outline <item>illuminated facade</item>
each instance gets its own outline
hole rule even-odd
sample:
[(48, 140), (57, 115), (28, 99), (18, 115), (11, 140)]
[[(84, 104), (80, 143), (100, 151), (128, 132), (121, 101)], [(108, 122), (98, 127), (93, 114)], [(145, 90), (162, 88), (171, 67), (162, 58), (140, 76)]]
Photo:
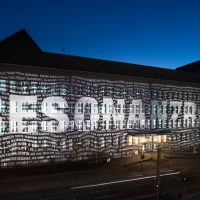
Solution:
[(29, 64), (29, 66), (18, 63), (6, 63), (1, 60), (0, 70), (0, 158), (2, 167), (46, 163), (53, 161), (60, 161), (90, 159), (94, 158), (96, 154), (100, 154), (110, 157), (117, 157), (128, 156), (139, 153), (141, 150), (146, 151), (153, 151), (158, 143), (162, 143), (167, 149), (186, 148), (199, 144), (200, 140), (199, 128), (200, 88), (198, 82), (194, 84), (169, 80), (162, 80), (130, 76), (112, 75), (93, 72), (86, 72), (79, 70), (47, 68)]

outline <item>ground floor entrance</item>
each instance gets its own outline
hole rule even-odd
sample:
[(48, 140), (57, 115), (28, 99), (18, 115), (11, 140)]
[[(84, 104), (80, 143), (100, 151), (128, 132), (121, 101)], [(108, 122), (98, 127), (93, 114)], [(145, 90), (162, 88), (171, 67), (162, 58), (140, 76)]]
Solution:
[(165, 147), (167, 144), (167, 136), (165, 135), (160, 135), (142, 136), (133, 136), (129, 135), (128, 138), (128, 146), (132, 146), (133, 148), (134, 154), (140, 154), (145, 152), (156, 151), (158, 143), (161, 147)]

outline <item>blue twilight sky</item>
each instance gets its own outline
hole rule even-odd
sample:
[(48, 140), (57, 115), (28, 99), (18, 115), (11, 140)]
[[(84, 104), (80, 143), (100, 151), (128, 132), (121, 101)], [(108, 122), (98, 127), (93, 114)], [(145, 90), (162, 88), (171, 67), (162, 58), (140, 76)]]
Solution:
[(24, 27), (44, 51), (60, 53), (62, 48), (65, 48), (65, 54), (77, 55), (82, 56), (103, 59), (134, 63), (161, 67), (170, 68), (174, 68), (200, 59), (200, 0), (55, 0), (0, 0), (0, 40)]

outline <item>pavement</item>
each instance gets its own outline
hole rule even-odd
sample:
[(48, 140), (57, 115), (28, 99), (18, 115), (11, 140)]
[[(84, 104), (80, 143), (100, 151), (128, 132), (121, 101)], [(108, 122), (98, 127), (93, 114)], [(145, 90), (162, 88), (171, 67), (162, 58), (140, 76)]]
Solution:
[[(13, 177), (5, 178), (7, 177), (0, 178), (0, 197), (2, 200), (1, 195), (21, 193), (36, 191), (52, 190), (56, 188), (71, 188), (104, 183), (135, 179), (135, 178), (148, 176), (155, 175), (157, 162), (156, 159), (156, 153), (154, 152), (152, 153), (145, 153), (145, 159), (141, 161), (140, 156), (136, 156), (128, 158), (115, 159), (99, 168), (79, 171), (69, 172), (64, 172), (60, 173), (58, 172), (51, 174), (39, 175), (33, 176)], [(200, 163), (200, 155), (191, 153), (172, 153), (162, 152), (162, 157), (160, 165), (162, 173), (175, 172), (180, 172), (189, 176), (192, 174), (196, 174), (200, 175), (200, 171), (199, 167)], [(177, 179), (178, 183), (180, 182), (179, 178), (174, 178), (174, 180)]]

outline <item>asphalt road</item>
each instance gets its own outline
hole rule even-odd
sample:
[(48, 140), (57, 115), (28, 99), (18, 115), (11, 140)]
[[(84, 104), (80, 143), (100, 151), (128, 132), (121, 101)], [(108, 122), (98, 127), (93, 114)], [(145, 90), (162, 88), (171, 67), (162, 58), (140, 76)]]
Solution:
[[(61, 199), (70, 200), (139, 200), (143, 199), (154, 200), (156, 199), (155, 193), (156, 195), (155, 184), (156, 182), (153, 173), (145, 176), (131, 177), (128, 179), (109, 182), (105, 182), (97, 184), (91, 185), (81, 185), (73, 186), (65, 185), (67, 186), (56, 187), (48, 189), (48, 188), (41, 190), (20, 191), (11, 193), (0, 193), (0, 199), (3, 200), (19, 199), (20, 200), (28, 199), (47, 200), (57, 200)], [(193, 199), (195, 200), (200, 199), (200, 174), (191, 172), (187, 172), (188, 183), (184, 184), (183, 179), (184, 174), (173, 172), (164, 172), (163, 174), (175, 173), (172, 175), (165, 175), (161, 177), (161, 200), (174, 199), (180, 199), (181, 196), (187, 195), (187, 199)]]

